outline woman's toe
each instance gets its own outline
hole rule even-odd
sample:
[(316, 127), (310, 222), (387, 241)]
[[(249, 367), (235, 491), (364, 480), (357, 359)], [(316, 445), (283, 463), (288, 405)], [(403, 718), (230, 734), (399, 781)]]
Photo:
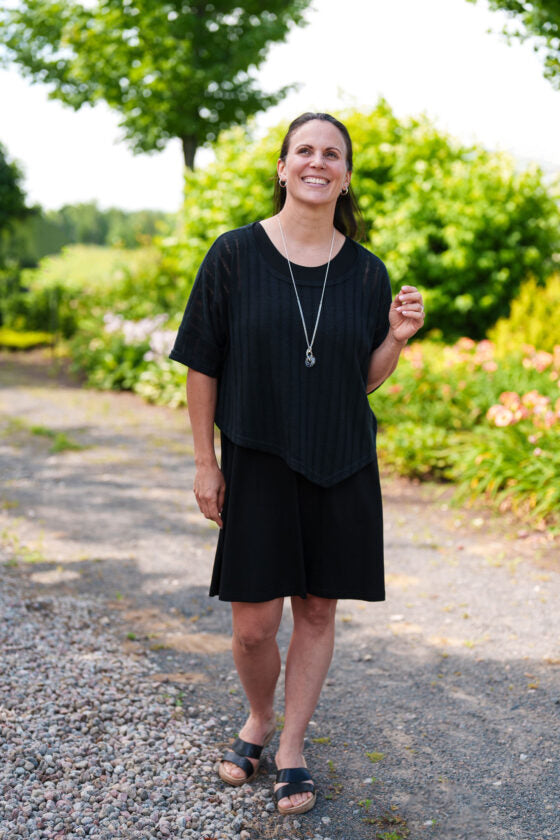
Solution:
[(238, 779), (244, 778), (246, 775), (242, 768), (239, 767), (231, 762), (223, 762), (225, 772), (232, 777)]

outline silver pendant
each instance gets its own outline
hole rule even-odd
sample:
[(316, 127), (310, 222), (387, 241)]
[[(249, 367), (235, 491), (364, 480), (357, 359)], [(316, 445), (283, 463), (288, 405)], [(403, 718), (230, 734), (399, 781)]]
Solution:
[(311, 348), (307, 348), (306, 352), (305, 365), (309, 368), (313, 367), (315, 364), (316, 360), (312, 352)]

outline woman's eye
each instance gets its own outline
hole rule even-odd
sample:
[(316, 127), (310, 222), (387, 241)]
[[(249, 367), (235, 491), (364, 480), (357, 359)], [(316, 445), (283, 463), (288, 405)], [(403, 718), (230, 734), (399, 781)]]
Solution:
[(336, 152), (332, 151), (327, 153), (327, 156), (337, 159), (338, 158), (338, 154)]

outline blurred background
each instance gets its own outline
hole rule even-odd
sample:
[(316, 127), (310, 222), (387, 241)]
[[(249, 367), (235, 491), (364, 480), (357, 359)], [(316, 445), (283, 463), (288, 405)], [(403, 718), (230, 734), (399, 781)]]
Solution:
[(372, 0), (197, 3), (100, 0), (54, 3), (47, 0), (11, 0), (0, 10), (0, 347), (5, 352), (31, 352), (43, 347), (91, 387), (133, 390), (149, 401), (175, 406), (184, 404), (184, 371), (166, 358), (197, 270), (208, 247), (221, 232), (269, 215), (279, 144), (289, 121), (305, 110), (330, 111), (347, 123), (356, 148), (353, 184), (365, 221), (365, 244), (387, 263), (395, 292), (404, 281), (422, 288), (429, 316), (421, 337), (408, 347), (396, 373), (371, 399), (380, 426), (379, 449), (384, 468), (416, 479), (454, 482), (458, 499), (481, 498), (544, 531), (560, 525), (560, 333), (555, 315), (560, 304), (560, 11), (555, 0), (527, 3), (510, 0)]

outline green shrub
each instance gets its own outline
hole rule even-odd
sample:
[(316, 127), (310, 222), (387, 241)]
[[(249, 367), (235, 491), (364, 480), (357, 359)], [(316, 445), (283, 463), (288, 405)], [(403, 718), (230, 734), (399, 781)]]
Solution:
[(153, 246), (128, 251), (124, 249), (82, 245), (67, 246), (60, 255), (45, 257), (36, 269), (25, 269), (17, 278), (12, 275), (0, 277), (0, 291), (2, 295), (1, 315), (3, 324), (18, 330), (47, 330), (67, 338), (73, 335), (83, 322), (97, 317), (100, 321), (107, 310), (124, 313), (130, 317), (140, 318), (164, 311), (171, 304), (175, 309), (176, 284), (165, 271), (163, 257)]
[(531, 345), (539, 350), (553, 352), (555, 345), (560, 345), (560, 332), (556, 313), (560, 312), (560, 273), (553, 273), (543, 285), (538, 284), (536, 278), (531, 278), (523, 284), (517, 296), (511, 303), (509, 317), (500, 319), (489, 332), (489, 338), (494, 342), (498, 354), (502, 356), (525, 345)]
[(54, 340), (54, 336), (50, 333), (34, 331), (18, 332), (9, 328), (0, 327), (0, 348), (11, 350), (28, 350), (36, 347), (53, 345)]

